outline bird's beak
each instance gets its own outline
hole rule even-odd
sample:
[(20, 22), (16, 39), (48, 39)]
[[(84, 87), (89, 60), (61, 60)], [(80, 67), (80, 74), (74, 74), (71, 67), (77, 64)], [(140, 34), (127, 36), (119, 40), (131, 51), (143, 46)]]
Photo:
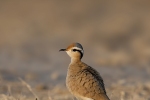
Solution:
[(66, 51), (66, 49), (61, 49), (58, 51)]

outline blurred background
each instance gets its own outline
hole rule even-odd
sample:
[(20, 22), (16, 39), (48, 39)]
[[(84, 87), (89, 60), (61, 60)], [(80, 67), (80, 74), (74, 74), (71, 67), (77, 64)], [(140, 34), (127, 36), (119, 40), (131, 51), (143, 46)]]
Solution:
[[(18, 77), (22, 78), (29, 83), (32, 87), (43, 87), (42, 90), (46, 87), (50, 90), (52, 86), (60, 85), (65, 87), (65, 80), (67, 69), (68, 64), (70, 63), (70, 59), (67, 54), (63, 52), (59, 52), (59, 49), (65, 48), (70, 44), (74, 42), (78, 42), (82, 44), (84, 48), (85, 54), (83, 58), (84, 62), (92, 66), (100, 72), (105, 81), (106, 87), (111, 87), (118, 82), (118, 84), (131, 84), (135, 86), (136, 83), (147, 84), (147, 82), (150, 82), (150, 67), (149, 69), (150, 61), (150, 1), (146, 0), (129, 0), (123, 1), (117, 0), (113, 1), (103, 0), (56, 0), (27, 0), (23, 1), (15, 0), (1, 0), (0, 3), (0, 73), (1, 85), (1, 89), (0, 93), (7, 93), (7, 82), (12, 85), (12, 82), (18, 82)], [(145, 92), (150, 94), (150, 85), (149, 88), (149, 92)], [(1, 84), (5, 81), (8, 81), (3, 84)], [(64, 98), (61, 100), (65, 100)]]

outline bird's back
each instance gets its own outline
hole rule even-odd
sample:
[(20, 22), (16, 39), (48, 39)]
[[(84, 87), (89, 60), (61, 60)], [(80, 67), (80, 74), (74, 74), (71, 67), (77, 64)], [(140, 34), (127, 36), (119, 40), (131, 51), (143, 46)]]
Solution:
[(109, 100), (108, 95), (107, 97), (104, 85), (103, 80), (97, 71), (91, 67), (86, 64), (82, 62), (78, 62), (76, 63), (70, 64), (68, 70), (66, 81), (66, 84), (70, 92), (80, 100)]

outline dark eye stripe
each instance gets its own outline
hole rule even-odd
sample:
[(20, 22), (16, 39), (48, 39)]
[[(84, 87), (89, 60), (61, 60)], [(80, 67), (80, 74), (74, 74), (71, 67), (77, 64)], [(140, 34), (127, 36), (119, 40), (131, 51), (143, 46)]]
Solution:
[(78, 50), (76, 49), (71, 50), (74, 51), (74, 52)]

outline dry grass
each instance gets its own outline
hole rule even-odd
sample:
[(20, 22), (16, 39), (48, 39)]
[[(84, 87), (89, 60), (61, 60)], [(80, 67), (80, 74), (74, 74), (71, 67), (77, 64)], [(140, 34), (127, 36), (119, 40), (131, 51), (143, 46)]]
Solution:
[[(61, 86), (52, 87), (54, 88), (52, 89), (44, 90), (40, 90), (40, 91), (33, 88), (26, 82), (23, 79), (19, 78), (20, 82), (13, 82), (15, 83), (10, 82), (11, 86), (6, 86), (8, 87), (6, 91), (7, 91), (7, 94), (1, 93), (0, 95), (0, 99), (3, 100), (74, 100), (70, 93), (67, 91), (65, 87)], [(149, 100), (150, 98), (149, 93), (150, 95), (150, 86), (149, 84), (150, 82), (148, 82), (143, 84), (143, 83), (135, 85), (123, 85), (117, 84), (107, 87), (107, 93), (111, 100)], [(20, 93), (16, 93), (14, 92), (17, 90), (21, 90), (22, 92)], [(14, 86), (16, 90), (15, 90), (14, 89), (13, 90)]]
[(22, 84), (26, 86), (36, 99), (36, 100), (40, 100), (39, 99), (38, 97), (32, 89), (30, 85), (26, 83), (23, 79), (19, 78), (19, 79), (22, 83)]

